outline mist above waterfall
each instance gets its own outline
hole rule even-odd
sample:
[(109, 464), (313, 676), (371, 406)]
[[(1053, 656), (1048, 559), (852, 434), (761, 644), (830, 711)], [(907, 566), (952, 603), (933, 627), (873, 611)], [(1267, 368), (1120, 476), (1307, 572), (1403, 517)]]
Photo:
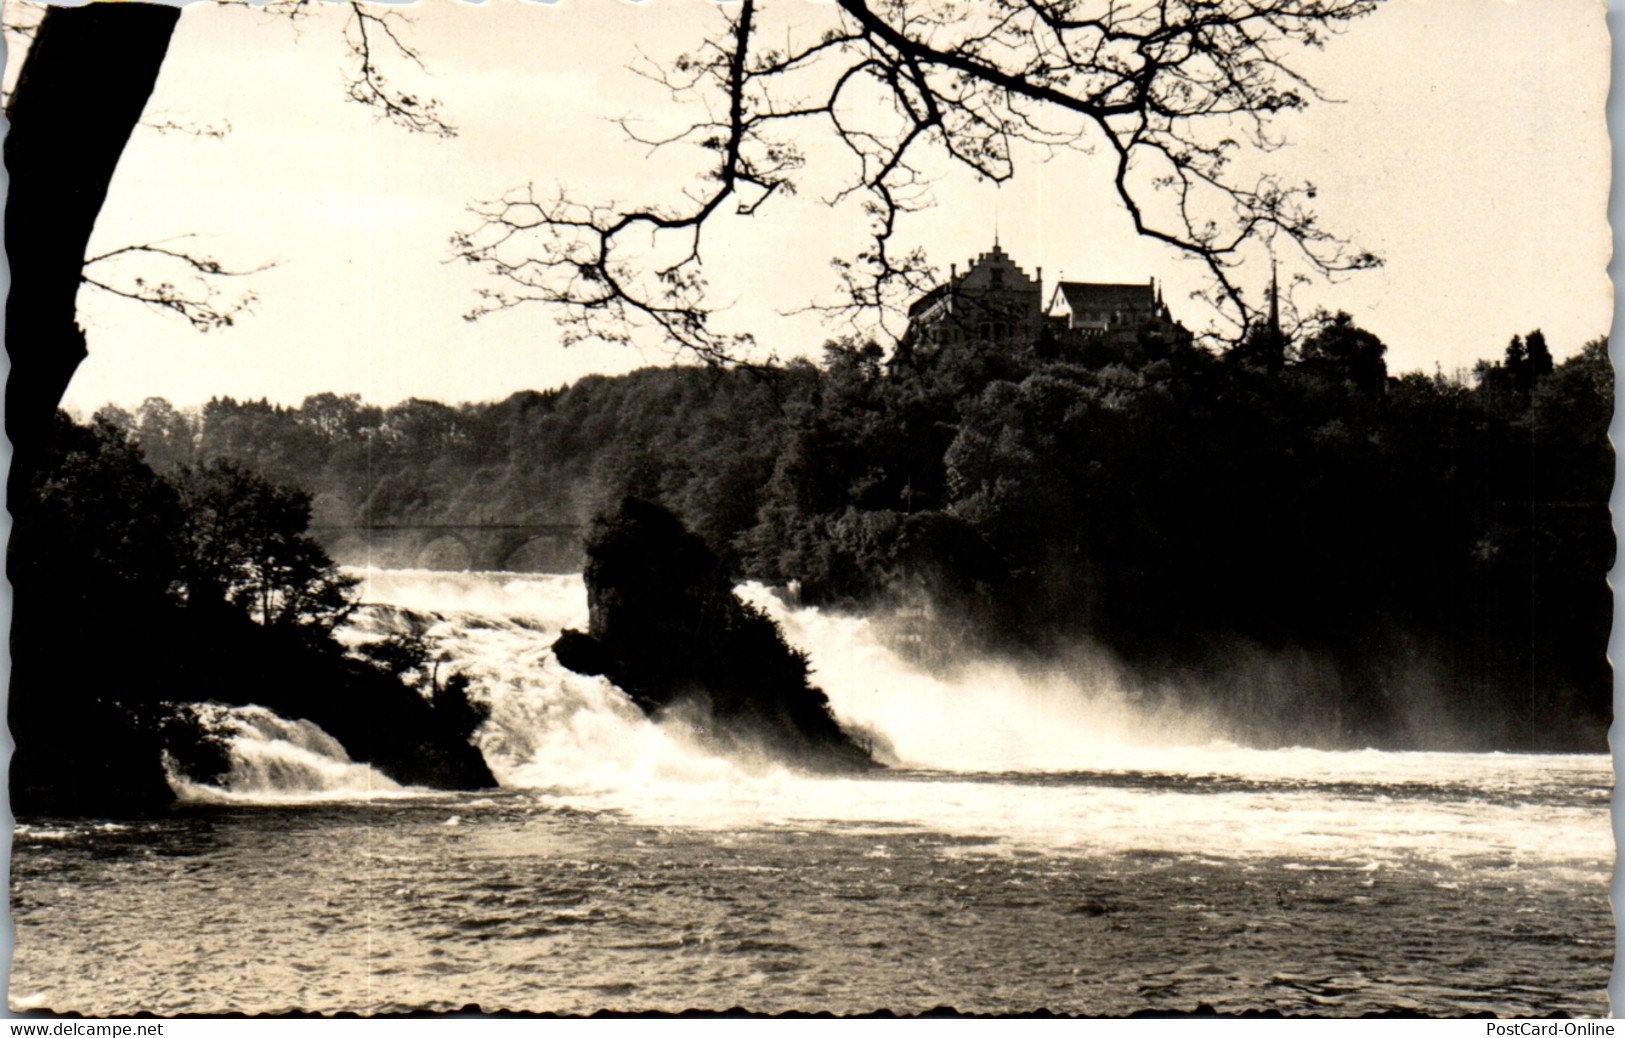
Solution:
[(742, 595), (777, 619), (791, 642), (810, 654), (817, 679), (826, 690), (839, 719), (883, 738), (897, 764), (958, 770), (1012, 771), (1093, 768), (1122, 759), (1123, 752), (1145, 747), (1207, 744), (1219, 737), (1221, 729), (1211, 718), (1181, 709), (1174, 701), (1137, 691), (1105, 653), (1079, 651), (1066, 661), (1040, 665), (935, 652), (936, 667), (909, 657), (913, 643), (900, 643), (890, 620), (787, 606), (764, 586), (752, 584), (741, 589)]
[[(789, 643), (809, 654), (815, 680), (827, 693), (838, 721), (873, 744), (887, 764), (957, 770), (1054, 770), (1098, 767), (1135, 748), (1204, 745), (1219, 737), (1223, 729), (1208, 717), (1182, 712), (1173, 702), (1130, 691), (1120, 672), (1101, 656), (1042, 669), (986, 659), (936, 671), (901, 652), (882, 621), (787, 607), (762, 585), (744, 585), (740, 596), (779, 622)], [(477, 739), (503, 785), (546, 785), (560, 775), (656, 776), (765, 766), (770, 762), (732, 759), (731, 765), (696, 745), (681, 713), (649, 721), (607, 680), (572, 674), (555, 661), (547, 647), (559, 629), (585, 624), (585, 592), (579, 577), (368, 570), (362, 592), (367, 601), (408, 608), (429, 621), (427, 635), (447, 658), (443, 666), (469, 676), (473, 694), (491, 706), (492, 717)], [(359, 625), (378, 624), (386, 613), (374, 609)]]
[[(746, 584), (737, 593), (780, 624), (788, 643), (808, 654), (815, 682), (827, 692), (836, 719), (883, 762), (898, 768), (984, 773), (1152, 770), (1170, 773), (1253, 773), (1271, 759), (1246, 747), (1335, 746), (1336, 717), (1315, 711), (1323, 683), (1336, 675), (1306, 654), (1242, 654), (1223, 686), (1140, 678), (1100, 650), (1082, 646), (1060, 659), (1037, 662), (968, 655), (947, 644), (922, 652), (917, 625), (901, 632), (896, 620), (793, 606), (762, 584)], [(575, 674), (560, 665), (549, 648), (561, 630), (587, 623), (586, 594), (580, 576), (357, 570), (366, 603), (343, 636), (351, 645), (409, 632), (431, 645), (438, 681), (460, 673), (490, 716), (473, 739), (502, 787), (613, 792), (619, 797), (660, 802), (745, 780), (761, 782), (784, 770), (784, 762), (760, 753), (722, 751), (695, 731), (704, 722), (677, 709), (650, 719), (607, 679)], [(236, 795), (387, 792), (394, 784), (348, 758), (343, 748), (311, 724), (250, 707), (221, 712), (211, 723), (233, 742), (231, 775), (220, 787)], [(205, 787), (185, 783), (186, 796), (211, 795)], [(1425, 710), (1426, 688), (1408, 690)], [(1436, 720), (1425, 727), (1436, 737), (1443, 730)]]
[[(804, 775), (767, 756), (721, 753), (679, 713), (648, 718), (608, 681), (564, 670), (547, 648), (562, 627), (584, 621), (585, 594), (580, 577), (372, 570), (349, 639), (381, 638), (405, 630), (421, 631), (440, 656), (440, 676), (460, 672), (491, 714), (474, 739), (508, 796), (548, 810), (607, 812), (641, 823), (734, 831), (742, 826), (920, 827), (969, 837), (993, 831), (1016, 847), (1185, 851), (1223, 846), (1253, 854), (1365, 854), (1381, 842), (1388, 853), (1479, 854), (1485, 841), (1514, 848), (1528, 820), (1519, 804), (1538, 803), (1606, 765), (1591, 758), (1250, 748), (1229, 737), (1230, 725), (1215, 714), (1181, 708), (1172, 693), (1144, 692), (1099, 655), (1045, 668), (983, 659), (934, 669), (898, 651), (884, 621), (787, 606), (766, 588), (747, 584), (739, 593), (777, 619), (790, 642), (806, 651), (840, 721), (888, 750), (895, 769), (869, 777), (821, 778)], [(190, 799), (264, 800), (424, 796), (427, 791), (392, 790), (311, 725), (240, 707), (219, 719), (232, 737), (232, 774), (223, 789), (185, 787)], [(1480, 802), (1472, 832), (1462, 832), (1444, 807), (1406, 792), (1413, 787)], [(1297, 820), (1288, 828), (1239, 826), (1257, 803), (1275, 803)], [(1321, 803), (1324, 796), (1352, 797), (1332, 811)]]

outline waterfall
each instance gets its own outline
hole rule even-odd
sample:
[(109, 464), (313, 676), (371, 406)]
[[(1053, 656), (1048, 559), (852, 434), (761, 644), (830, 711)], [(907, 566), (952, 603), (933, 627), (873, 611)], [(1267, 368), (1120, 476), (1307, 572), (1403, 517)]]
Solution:
[[(812, 680), (825, 690), (841, 723), (876, 736), (900, 764), (959, 771), (1041, 771), (1096, 770), (1139, 764), (1162, 748), (1212, 745), (1220, 740), (1220, 729), (1205, 717), (1143, 692), (1104, 653), (1081, 646), (1062, 660), (1039, 666), (987, 658), (958, 658), (948, 645), (940, 664), (930, 667), (898, 649), (904, 644), (886, 618), (827, 613), (815, 608), (791, 607), (762, 585), (746, 584), (738, 593), (777, 621), (791, 644), (808, 653), (814, 670)], [(906, 632), (916, 641), (923, 636), (911, 627)]]
[[(1521, 805), (1584, 776), (1606, 797), (1609, 767), (1590, 758), (1245, 748), (1215, 739), (1204, 722), (1134, 693), (1107, 660), (1086, 655), (1042, 668), (984, 659), (949, 667), (920, 663), (889, 636), (883, 620), (788, 606), (766, 588), (747, 585), (739, 593), (780, 622), (789, 643), (809, 653), (814, 681), (826, 690), (838, 720), (892, 751), (899, 767), (888, 773), (822, 778), (795, 773), (774, 761), (721, 756), (680, 717), (648, 718), (607, 680), (565, 671), (549, 649), (562, 629), (587, 624), (586, 594), (581, 577), (363, 570), (365, 604), (342, 635), (352, 646), (396, 635), (422, 639), (432, 656), (422, 687), (460, 673), (491, 715), (474, 736), (497, 780), (525, 805), (612, 815), (652, 827), (692, 827), (734, 832), (757, 827), (891, 832), (903, 827), (974, 837), (993, 832), (1019, 846), (1087, 852), (1225, 847), (1268, 856), (1366, 853), (1373, 840), (1390, 840), (1396, 811), (1430, 854), (1478, 853), (1484, 841), (1514, 847), (1528, 824)], [(204, 706), (206, 727), (229, 741), (231, 767), (217, 789), (173, 779), (185, 798), (234, 802), (422, 796), (424, 791), (398, 788), (350, 756), (318, 726), (257, 707)], [(1467, 828), (1454, 813), (1457, 799), (1494, 807)], [(1449, 803), (1388, 792), (1412, 788), (1449, 792)], [(1293, 826), (1252, 825), (1261, 809)]]
[(256, 800), (319, 796), (347, 798), (400, 791), (400, 786), (366, 765), (353, 762), (340, 743), (309, 720), (284, 718), (261, 706), (228, 707), (218, 704), (198, 704), (191, 708), (203, 731), (227, 739), (231, 768), (218, 786), (203, 785), (187, 777), (171, 762), (167, 770), (170, 783), (183, 800), (251, 799)]
[(493, 773), (503, 786), (544, 789), (563, 784), (586, 789), (662, 783), (719, 781), (737, 773), (738, 763), (721, 759), (699, 748), (683, 723), (651, 721), (618, 689), (604, 678), (581, 676), (562, 667), (549, 650), (563, 628), (587, 626), (586, 592), (580, 576), (363, 570), (363, 599), (371, 604), (359, 611), (350, 638), (374, 638), (410, 632), (424, 637), (441, 657), (439, 677), (458, 671), (470, 680), (470, 694), (491, 708), (491, 717), (475, 737)]
[[(358, 570), (366, 603), (349, 635), (357, 640), (409, 633), (425, 638), (442, 657), (440, 676), (459, 671), (471, 680), (471, 693), (492, 708), (491, 719), (477, 738), (494, 773), (506, 787), (626, 785), (628, 781), (720, 781), (740, 768), (760, 772), (767, 762), (723, 761), (697, 746), (680, 720), (651, 721), (606, 679), (580, 676), (561, 667), (548, 648), (564, 628), (587, 626), (586, 592), (580, 576)], [(810, 653), (814, 682), (827, 692), (837, 720), (875, 747), (886, 764), (961, 771), (1038, 771), (1098, 768), (1156, 745), (1211, 744), (1213, 732), (1199, 720), (1165, 711), (1126, 692), (1113, 666), (1096, 656), (1037, 671), (990, 660), (938, 671), (900, 652), (881, 621), (787, 606), (767, 588), (750, 583), (738, 593), (778, 621), (791, 645)]]
[[(498, 782), (507, 788), (615, 793), (658, 801), (781, 771), (778, 762), (721, 757), (679, 716), (649, 719), (607, 679), (576, 674), (560, 666), (549, 648), (564, 628), (587, 626), (586, 592), (581, 576), (358, 569), (364, 604), (339, 636), (354, 650), (395, 635), (422, 640), (433, 661), (406, 676), (427, 688), (458, 673), (468, 679), (469, 694), (490, 710), (475, 739)], [(1041, 670), (987, 660), (933, 669), (899, 649), (882, 620), (788, 606), (767, 588), (752, 584), (739, 588), (741, 596), (776, 619), (791, 644), (806, 652), (838, 720), (890, 765), (948, 771), (991, 772), (1098, 770), (1146, 765), (1160, 746), (1214, 745), (1212, 730), (1198, 720), (1130, 695), (1109, 661), (1085, 655)], [(209, 789), (178, 776), (171, 781), (186, 796), (370, 795), (400, 790), (389, 780), (351, 759), (340, 744), (309, 721), (283, 718), (261, 707), (212, 708), (204, 726), (228, 738), (232, 766), (220, 789)]]

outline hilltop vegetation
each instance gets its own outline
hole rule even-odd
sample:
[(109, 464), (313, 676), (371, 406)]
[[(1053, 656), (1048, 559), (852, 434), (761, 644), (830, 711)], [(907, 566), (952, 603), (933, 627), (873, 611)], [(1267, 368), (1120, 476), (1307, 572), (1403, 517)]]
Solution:
[(1222, 357), (1192, 346), (1148, 343), (1059, 353), (1049, 345), (946, 345), (889, 363), (877, 346), (831, 343), (822, 362), (758, 369), (661, 368), (457, 407), (415, 399), (385, 410), (326, 393), (293, 408), (220, 399), (187, 416), (158, 401), (105, 418), (132, 431), (158, 472), (221, 457), (314, 494), (317, 522), (584, 522), (627, 495), (663, 504), (706, 541), (732, 576), (797, 586), (808, 603), (867, 608), (924, 604), (964, 648), (1052, 656), (1085, 639), (1117, 653), (1150, 683), (1166, 677), (1274, 737), (1358, 744), (1601, 748), (1611, 709), (1611, 675), (1604, 655), (1613, 602), (1605, 580), (1615, 549), (1609, 514), (1613, 374), (1603, 339), (1558, 365), (1537, 331), (1463, 379), (1386, 372), (1383, 344), (1340, 314), (1295, 346), (1256, 340)]

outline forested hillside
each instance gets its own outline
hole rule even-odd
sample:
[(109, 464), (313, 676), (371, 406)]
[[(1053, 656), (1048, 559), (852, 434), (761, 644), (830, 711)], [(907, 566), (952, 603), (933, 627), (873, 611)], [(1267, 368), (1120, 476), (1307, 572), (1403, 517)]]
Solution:
[(761, 369), (662, 368), (459, 407), (415, 399), (385, 410), (326, 393), (293, 408), (219, 398), (192, 415), (151, 399), (134, 414), (102, 412), (135, 435), (158, 472), (223, 457), (313, 494), (316, 524), (583, 522), (625, 494), (661, 502), (704, 538), (737, 576), (796, 586), (808, 603), (925, 610), (962, 645), (1052, 656), (1082, 641), (1107, 647), (1147, 677), (1213, 680), (1234, 698), (1241, 660), (1296, 660), (1286, 681), (1310, 689), (1291, 710), (1331, 718), (1339, 730), (1425, 742), (1412, 708), (1423, 694), (1436, 715), (1475, 724), (1474, 743), (1599, 746), (1610, 713), (1611, 677), (1604, 655), (1610, 618), (1612, 448), (1607, 439), (1614, 382), (1604, 340), (1557, 365), (1537, 331), (1464, 380), (1418, 373), (1389, 377), (1382, 343), (1340, 314), (1292, 348), (1260, 341), (1221, 356), (1184, 344), (1061, 351), (1046, 342), (1023, 348), (953, 345), (887, 358), (873, 345), (832, 343), (822, 362)]

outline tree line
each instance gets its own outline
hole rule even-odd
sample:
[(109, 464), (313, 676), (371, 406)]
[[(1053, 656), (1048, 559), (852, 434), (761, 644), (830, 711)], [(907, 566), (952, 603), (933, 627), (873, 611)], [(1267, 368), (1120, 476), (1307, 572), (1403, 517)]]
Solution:
[[(219, 398), (192, 414), (151, 399), (134, 413), (105, 410), (102, 420), (127, 431), (161, 473), (223, 458), (311, 493), (324, 522), (582, 522), (627, 495), (662, 503), (707, 541), (735, 576), (796, 587), (805, 601), (829, 606), (925, 608), (963, 646), (1053, 657), (1082, 640), (1107, 647), (1152, 683), (1194, 683), (1220, 704), (1316, 737), (1436, 745), (1447, 728), (1475, 746), (1598, 746), (1610, 712), (1611, 678), (1604, 654), (1610, 621), (1612, 368), (1602, 339), (1558, 365), (1538, 330), (1464, 377), (1387, 373), (1384, 343), (1339, 314), (1294, 344), (1262, 331), (1222, 355), (1185, 343), (962, 343), (894, 352), (853, 340), (829, 343), (820, 364), (800, 361), (763, 369), (661, 368), (460, 407), (415, 399), (384, 409), (331, 393), (294, 408)], [(1292, 671), (1293, 692), (1264, 694), (1237, 658), (1313, 661)]]

